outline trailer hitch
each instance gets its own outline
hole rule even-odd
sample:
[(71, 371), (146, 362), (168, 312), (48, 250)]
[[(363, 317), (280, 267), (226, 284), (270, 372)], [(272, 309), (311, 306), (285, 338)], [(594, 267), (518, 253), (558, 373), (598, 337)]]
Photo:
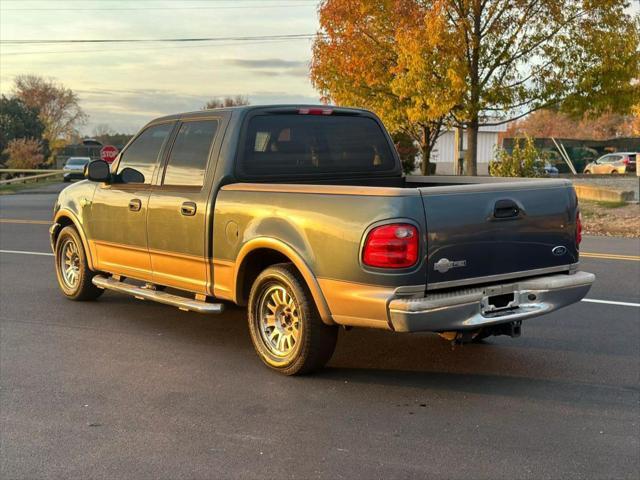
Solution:
[(482, 328), (478, 330), (466, 330), (454, 332), (444, 332), (439, 335), (450, 341), (453, 349), (455, 346), (462, 345), (479, 341), (490, 336), (498, 336), (503, 335), (516, 338), (521, 336), (521, 327), (522, 321), (515, 321)]

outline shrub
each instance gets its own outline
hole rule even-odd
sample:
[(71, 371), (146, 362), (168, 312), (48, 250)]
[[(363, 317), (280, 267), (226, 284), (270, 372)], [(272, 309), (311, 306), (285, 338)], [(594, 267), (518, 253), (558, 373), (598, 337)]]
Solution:
[(403, 172), (408, 175), (412, 174), (416, 168), (416, 157), (419, 150), (412, 138), (407, 134), (403, 132), (397, 132), (391, 135), (399, 156), (401, 160)]
[(31, 138), (19, 138), (10, 140), (4, 152), (8, 157), (6, 164), (8, 168), (19, 169), (34, 169), (41, 165), (44, 161), (44, 157), (41, 144), (38, 140)]
[(547, 152), (541, 152), (536, 149), (532, 138), (528, 136), (515, 139), (513, 151), (510, 155), (506, 150), (500, 148), (496, 150), (495, 160), (491, 161), (489, 165), (489, 171), (492, 176), (509, 177), (541, 177), (545, 176), (544, 167), (545, 162), (549, 160)]

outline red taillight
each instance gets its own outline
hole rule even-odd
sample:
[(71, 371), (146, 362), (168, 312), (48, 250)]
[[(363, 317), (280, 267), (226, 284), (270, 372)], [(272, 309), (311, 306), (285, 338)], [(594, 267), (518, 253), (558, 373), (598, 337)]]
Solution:
[(576, 245), (578, 248), (580, 244), (582, 239), (582, 227), (581, 216), (580, 212), (577, 212), (576, 219)]
[(623, 162), (624, 165), (629, 165), (630, 161), (628, 157), (624, 157)]
[(330, 115), (333, 113), (333, 109), (329, 108), (302, 108), (298, 110), (298, 113), (304, 115)]
[(405, 268), (410, 267), (416, 264), (418, 259), (419, 244), (418, 231), (415, 226), (408, 224), (389, 224), (372, 229), (367, 236), (364, 246), (362, 259), (364, 264), (371, 267), (388, 268)]

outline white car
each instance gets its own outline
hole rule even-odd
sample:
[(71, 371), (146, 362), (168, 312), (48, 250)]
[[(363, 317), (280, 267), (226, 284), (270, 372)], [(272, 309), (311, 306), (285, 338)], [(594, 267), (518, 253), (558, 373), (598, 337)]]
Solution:
[(91, 157), (69, 157), (66, 162), (63, 168), (63, 181), (68, 182), (75, 178), (84, 178), (84, 171), (87, 164), (91, 161)]
[(588, 164), (583, 172), (586, 174), (607, 174), (611, 175), (624, 174), (630, 172), (636, 172), (636, 163), (637, 153), (633, 152), (618, 152), (616, 153), (607, 154)]

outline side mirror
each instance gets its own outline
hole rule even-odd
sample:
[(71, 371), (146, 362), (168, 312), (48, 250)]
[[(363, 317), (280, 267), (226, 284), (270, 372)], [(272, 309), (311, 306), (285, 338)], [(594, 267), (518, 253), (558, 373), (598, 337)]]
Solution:
[(126, 167), (120, 172), (119, 176), (120, 180), (124, 183), (144, 183), (145, 179), (144, 175), (140, 172), (130, 167)]
[(100, 182), (109, 183), (111, 179), (110, 165), (102, 160), (95, 160), (90, 162), (86, 168), (85, 173), (85, 177), (90, 180), (96, 182)]

